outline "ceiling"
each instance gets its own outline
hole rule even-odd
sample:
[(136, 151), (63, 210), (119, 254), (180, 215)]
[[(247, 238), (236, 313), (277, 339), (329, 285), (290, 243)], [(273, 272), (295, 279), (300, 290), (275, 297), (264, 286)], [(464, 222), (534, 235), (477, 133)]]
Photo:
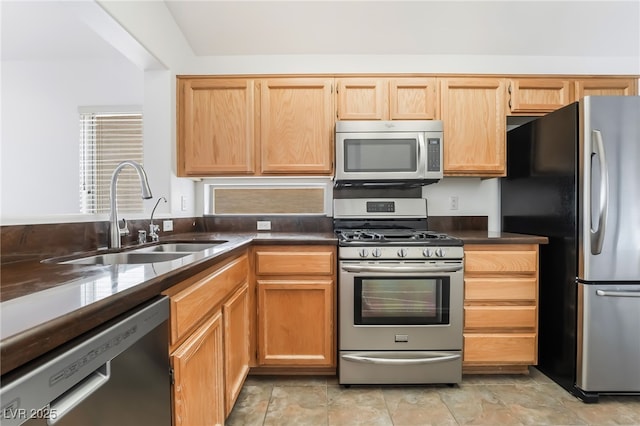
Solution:
[(14, 1), (0, 0), (1, 56), (3, 60), (40, 60), (44, 61), (59, 60), (67, 60), (108, 59), (114, 57), (121, 56), (119, 52), (82, 21), (65, 2), (57, 1)]
[[(628, 1), (479, 1), (336, 1), (332, 0), (312, 1), (302, 0), (274, 1), (164, 0), (165, 4), (196, 56), (241, 55), (485, 55), (568, 56), (587, 57), (640, 57), (640, 0)], [(1, 1), (2, 59), (72, 59), (116, 55), (117, 51), (74, 14), (65, 1)]]
[(197, 56), (224, 55), (353, 54), (462, 55), (602, 56), (640, 56), (640, 1), (516, 1), (371, 1), (195, 1), (165, 0), (166, 5)]

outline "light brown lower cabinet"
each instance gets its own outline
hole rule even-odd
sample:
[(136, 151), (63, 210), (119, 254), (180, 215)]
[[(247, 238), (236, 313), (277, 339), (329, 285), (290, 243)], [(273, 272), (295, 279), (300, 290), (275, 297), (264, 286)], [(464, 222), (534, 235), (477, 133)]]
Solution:
[(479, 245), (465, 245), (465, 275), (463, 371), (467, 373), (528, 373), (528, 366), (537, 364), (538, 282), (538, 244), (503, 244)]
[(335, 316), (336, 246), (309, 246), (260, 246), (255, 248), (255, 269), (257, 288), (257, 363), (259, 368), (281, 368), (280, 372), (289, 370), (293, 373), (316, 368), (316, 372), (335, 373), (336, 361), (336, 323)]
[(173, 394), (173, 426), (199, 426), (222, 425), (233, 406), (249, 370), (249, 326), (250, 322), (248, 296), (248, 257), (246, 253), (216, 265), (184, 281), (163, 293), (170, 296), (170, 358), (174, 372)]
[(310, 366), (331, 367), (335, 365), (334, 326), (333, 318), (334, 282), (330, 279), (308, 280), (258, 280), (258, 334), (259, 338), (258, 349), (258, 363), (264, 366)]
[(223, 371), (223, 328), (222, 313), (218, 310), (172, 354), (171, 361), (174, 372), (173, 401), (174, 407), (174, 426), (188, 426), (195, 425), (204, 426), (224, 424), (225, 412), (224, 408)]
[(225, 378), (224, 382), (225, 392), (225, 418), (229, 415), (238, 397), (249, 370), (249, 308), (248, 285), (246, 281), (223, 305), (224, 339), (224, 350)]

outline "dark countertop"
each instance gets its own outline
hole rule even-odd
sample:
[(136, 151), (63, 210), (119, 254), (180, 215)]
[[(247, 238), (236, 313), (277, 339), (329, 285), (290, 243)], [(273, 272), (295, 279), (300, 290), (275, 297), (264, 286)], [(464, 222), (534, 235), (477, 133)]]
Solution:
[[(42, 263), (42, 257), (1, 263), (0, 302), (0, 369), (3, 374), (71, 340), (159, 295), (165, 290), (229, 257), (239, 254), (253, 244), (338, 244), (333, 233), (259, 232), (193, 232), (174, 235), (170, 238), (163, 238), (161, 242), (226, 240), (227, 242), (205, 251), (167, 262), (139, 265), (89, 265)], [(545, 244), (548, 240), (544, 237), (482, 231), (453, 231), (448, 233), (461, 239), (467, 244)]]
[(465, 244), (548, 244), (548, 238), (540, 236), (532, 235), (510, 233), (489, 231), (468, 230), (466, 231), (463, 230), (459, 231), (451, 231), (446, 234), (462, 239)]
[(90, 265), (42, 263), (43, 258), (33, 258), (1, 264), (0, 301), (0, 369), (3, 374), (71, 340), (159, 295), (165, 290), (229, 257), (239, 254), (252, 244), (338, 244), (333, 233), (199, 233), (176, 234), (161, 242), (227, 240), (211, 249), (168, 262), (132, 265)]

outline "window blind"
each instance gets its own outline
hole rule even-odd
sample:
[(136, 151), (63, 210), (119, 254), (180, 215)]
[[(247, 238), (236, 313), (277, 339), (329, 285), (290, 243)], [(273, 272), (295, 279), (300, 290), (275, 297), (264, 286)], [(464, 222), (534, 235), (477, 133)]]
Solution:
[[(117, 165), (124, 160), (133, 160), (143, 164), (143, 122), (141, 113), (111, 113), (81, 112), (80, 117), (80, 212), (89, 214), (102, 213), (108, 213), (110, 208), (110, 185), (112, 173)], [(117, 204), (119, 212), (125, 212), (134, 213), (143, 211), (139, 178), (134, 169), (126, 166), (119, 174), (117, 186)]]

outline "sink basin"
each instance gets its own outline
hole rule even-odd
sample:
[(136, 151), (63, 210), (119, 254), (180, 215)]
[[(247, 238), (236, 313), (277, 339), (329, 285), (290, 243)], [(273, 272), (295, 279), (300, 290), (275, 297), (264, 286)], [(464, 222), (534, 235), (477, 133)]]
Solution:
[(164, 252), (121, 252), (119, 253), (108, 253), (60, 262), (66, 264), (85, 264), (89, 265), (96, 264), (143, 264), (163, 262), (178, 259), (187, 256), (193, 252), (174, 253)]
[(223, 240), (219, 240), (212, 242), (172, 243), (163, 243), (149, 247), (135, 249), (134, 251), (138, 253), (170, 252), (173, 253), (185, 253), (183, 252), (191, 253), (205, 250), (227, 242)]
[(197, 242), (166, 242), (151, 246), (143, 247), (120, 252), (98, 254), (96, 255), (67, 260), (63, 260), (58, 258), (44, 260), (45, 263), (80, 264), (89, 265), (126, 264), (143, 264), (163, 262), (174, 260), (215, 247), (229, 241), (223, 240), (213, 240), (215, 241)]

